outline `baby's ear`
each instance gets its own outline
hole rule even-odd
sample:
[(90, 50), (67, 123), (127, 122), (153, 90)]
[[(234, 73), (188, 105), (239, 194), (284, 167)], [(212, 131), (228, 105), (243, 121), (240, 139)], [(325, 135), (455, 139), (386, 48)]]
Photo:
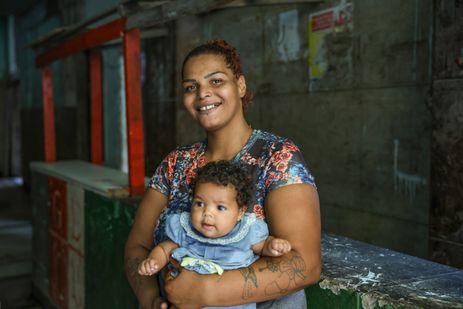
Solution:
[(242, 219), (242, 218), (246, 212), (247, 208), (246, 206), (243, 206), (239, 208), (239, 212), (238, 221)]

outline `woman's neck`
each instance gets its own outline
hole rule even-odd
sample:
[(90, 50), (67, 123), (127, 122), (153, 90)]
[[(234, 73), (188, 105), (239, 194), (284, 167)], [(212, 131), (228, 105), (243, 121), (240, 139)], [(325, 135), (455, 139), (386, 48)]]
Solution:
[(226, 128), (216, 131), (207, 133), (208, 143), (208, 148), (206, 152), (206, 162), (221, 160), (230, 160), (234, 158), (238, 152), (242, 149), (249, 139), (252, 133), (252, 129), (245, 120), (237, 126), (230, 127)]

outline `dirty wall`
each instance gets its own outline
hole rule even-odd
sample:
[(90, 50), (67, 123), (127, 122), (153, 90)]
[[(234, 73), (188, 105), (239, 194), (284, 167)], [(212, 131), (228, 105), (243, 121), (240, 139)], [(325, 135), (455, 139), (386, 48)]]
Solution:
[[(429, 233), (431, 133), (431, 116), (429, 106), (432, 42), (432, 1), (408, 1), (395, 0), (379, 3), (375, 1), (332, 2), (328, 4), (268, 5), (242, 7), (216, 11), (201, 17), (180, 19), (177, 24), (177, 39), (179, 59), (193, 46), (210, 38), (221, 37), (235, 45), (241, 54), (248, 85), (256, 95), (247, 116), (252, 127), (267, 130), (291, 138), (299, 145), (317, 182), (321, 203), (323, 230), (343, 235), (418, 256), (427, 257)], [(188, 119), (179, 103), (177, 109), (177, 138), (179, 143), (186, 143), (202, 137), (200, 132)], [(329, 30), (323, 25), (323, 17), (331, 11), (346, 20)], [(319, 17), (317, 22), (324, 33), (309, 27), (309, 16)], [(309, 44), (318, 45), (314, 51)], [(317, 70), (310, 71), (311, 67), (319, 66)], [(339, 8), (345, 9), (341, 16)]]
[(436, 1), (435, 8), (435, 39), (433, 89), (433, 93), (431, 102), (433, 119), (432, 134), (432, 196), (430, 240), (430, 256), (434, 261), (463, 268), (463, 136), (463, 41), (461, 37), (463, 30), (463, 3), (459, 1), (442, 1)]

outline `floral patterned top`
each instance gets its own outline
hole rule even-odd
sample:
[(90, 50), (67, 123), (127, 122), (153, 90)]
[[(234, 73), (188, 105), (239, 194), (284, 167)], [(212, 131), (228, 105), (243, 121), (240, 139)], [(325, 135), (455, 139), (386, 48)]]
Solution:
[[(288, 139), (280, 137), (268, 132), (257, 130), (253, 130), (250, 138), (233, 160), (247, 167), (255, 180), (255, 198), (253, 209), (248, 209), (256, 214), (257, 218), (265, 219), (264, 203), (266, 195), (274, 189), (291, 184), (307, 183), (315, 186), (314, 179), (307, 167), (301, 153), (296, 145)], [(180, 146), (165, 157), (156, 170), (149, 183), (149, 187), (155, 189), (168, 196), (168, 207), (162, 212), (154, 233), (155, 243), (159, 243), (167, 239), (165, 231), (166, 218), (170, 215), (190, 210), (193, 194), (191, 185), (196, 175), (196, 169), (205, 165), (205, 153), (207, 149), (207, 140), (186, 146)]]

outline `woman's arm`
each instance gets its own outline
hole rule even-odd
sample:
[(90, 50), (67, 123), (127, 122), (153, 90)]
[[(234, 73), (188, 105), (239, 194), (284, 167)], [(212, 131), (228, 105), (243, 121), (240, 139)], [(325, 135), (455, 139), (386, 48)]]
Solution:
[(286, 239), (292, 244), (292, 250), (281, 257), (263, 257), (249, 267), (225, 272), (222, 276), (214, 275), (199, 275), (193, 272), (182, 269), (177, 279), (167, 278), (165, 287), (170, 301), (179, 308), (198, 308), (206, 306), (228, 306), (246, 303), (259, 302), (280, 297), (301, 289), (318, 281), (320, 276), (321, 268), (320, 235), (321, 231), (319, 204), (317, 191), (313, 186), (306, 184), (293, 184), (276, 189), (268, 193), (265, 204), (267, 221), (269, 225), (270, 233), (276, 237)]
[(167, 303), (164, 302), (164, 306), (160, 306), (163, 302), (160, 298), (158, 285), (155, 276), (143, 276), (138, 274), (138, 266), (140, 262), (146, 259), (153, 245), (153, 233), (157, 219), (162, 211), (167, 205), (167, 197), (163, 194), (153, 189), (148, 188), (140, 204), (135, 217), (133, 225), (128, 237), (125, 248), (125, 269), (126, 275), (131, 286), (138, 299), (140, 304), (144, 309), (159, 308), (167, 308)]

